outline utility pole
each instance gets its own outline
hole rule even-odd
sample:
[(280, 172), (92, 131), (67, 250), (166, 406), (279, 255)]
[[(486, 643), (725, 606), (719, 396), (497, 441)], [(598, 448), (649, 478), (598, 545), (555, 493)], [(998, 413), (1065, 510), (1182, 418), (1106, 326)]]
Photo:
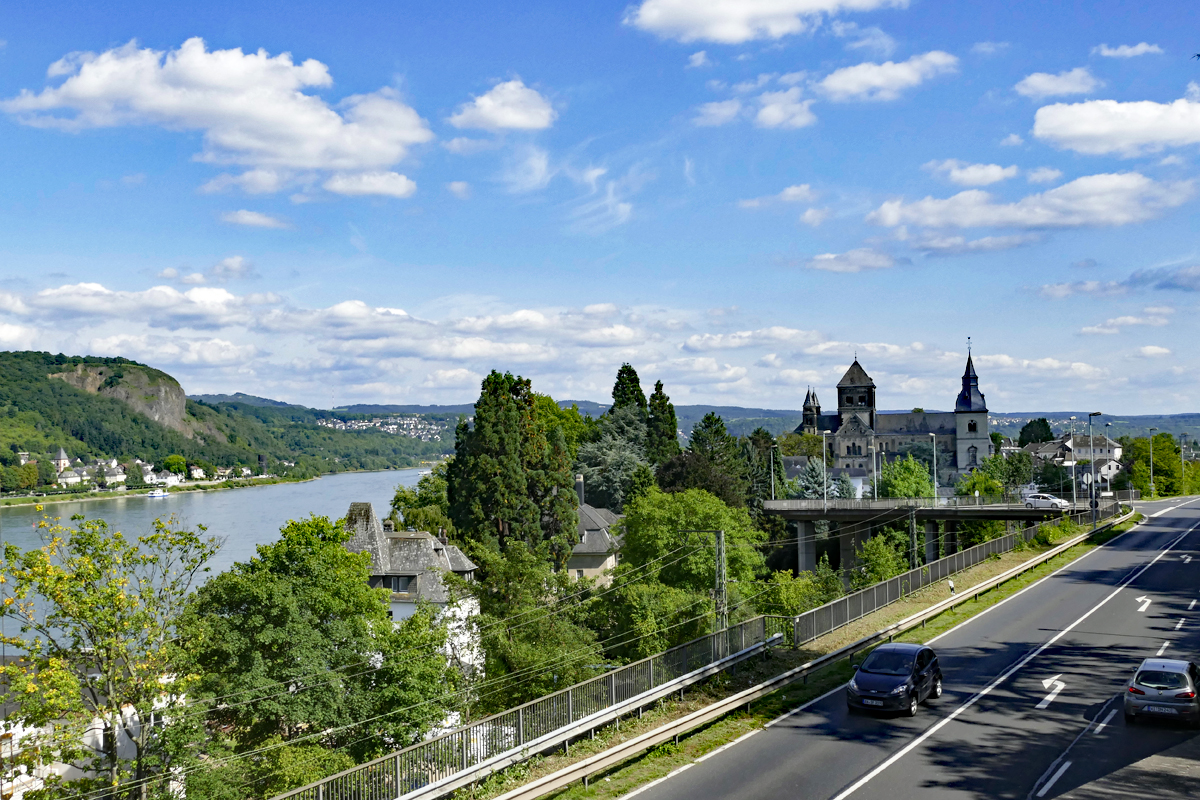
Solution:
[(826, 455), (827, 449), (826, 438), (827, 432), (822, 430), (822, 463), (823, 473), (822, 477), (823, 483), (823, 511), (828, 512), (828, 480), (826, 462)]
[(936, 462), (936, 434), (931, 432), (930, 434), (932, 442), (932, 467), (933, 489), (933, 506), (936, 507), (937, 503), (938, 476)]
[(1069, 417), (1071, 424), (1071, 444), (1072, 456), (1071, 469), (1072, 491), (1072, 513), (1077, 512), (1077, 488), (1076, 465), (1078, 457), (1076, 450), (1074, 436), (1074, 425), (1077, 417), (1073, 415)]
[(910, 568), (915, 569), (919, 566), (917, 552), (917, 539), (916, 510), (915, 505), (910, 511)]
[(1154, 432), (1159, 429), (1152, 427), (1149, 430), (1150, 435), (1149, 442), (1149, 448), (1150, 452), (1149, 456), (1150, 472), (1150, 485), (1149, 483), (1151, 499), (1153, 499), (1155, 495), (1154, 472), (1153, 447)]
[(720, 631), (728, 628), (727, 577), (725, 539), (725, 530), (717, 530), (716, 535), (716, 561), (714, 598), (715, 602), (715, 631)]
[(773, 444), (768, 453), (770, 460), (771, 499), (773, 501), (776, 499), (775, 494), (775, 473), (774, 469), (775, 461), (775, 453), (778, 448), (778, 444)]
[(1186, 436), (1185, 432), (1180, 434), (1181, 464), (1181, 473), (1180, 494), (1181, 496), (1186, 495), (1187, 486), (1186, 473), (1186, 464), (1184, 456), (1184, 448)]
[(1088, 419), (1089, 451), (1090, 458), (1091, 478), (1089, 486), (1089, 505), (1091, 509), (1092, 527), (1094, 532), (1097, 526), (1096, 478), (1093, 431), (1093, 418), (1100, 415), (1103, 412), (1090, 412)]

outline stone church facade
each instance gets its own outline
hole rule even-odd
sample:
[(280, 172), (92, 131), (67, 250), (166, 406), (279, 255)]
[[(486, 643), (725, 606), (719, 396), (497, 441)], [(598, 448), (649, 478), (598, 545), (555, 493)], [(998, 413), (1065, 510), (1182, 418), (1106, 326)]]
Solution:
[(983, 459), (993, 455), (993, 445), (989, 433), (987, 409), (972, 359), (969, 354), (954, 412), (878, 412), (876, 408), (876, 385), (856, 359), (836, 386), (838, 409), (836, 414), (823, 413), (815, 390), (809, 389), (804, 401), (802, 422), (795, 432), (825, 435), (830, 469), (865, 470), (868, 478), (874, 475), (876, 458), (890, 460), (902, 456), (910, 447), (933, 444), (936, 448), (939, 486), (950, 485), (979, 466)]

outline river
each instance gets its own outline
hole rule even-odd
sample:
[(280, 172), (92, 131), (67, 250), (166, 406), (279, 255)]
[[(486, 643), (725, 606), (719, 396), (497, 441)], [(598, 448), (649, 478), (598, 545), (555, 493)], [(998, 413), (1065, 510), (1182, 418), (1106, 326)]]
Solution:
[(387, 514), (397, 485), (415, 486), (420, 475), (417, 469), (373, 472), (342, 473), (300, 483), (285, 483), (214, 491), (174, 493), (165, 498), (150, 498), (144, 495), (84, 501), (46, 504), (42, 513), (33, 505), (0, 507), (0, 537), (24, 549), (41, 546), (40, 532), (34, 527), (44, 516), (57, 517), (69, 525), (71, 515), (82, 514), (88, 519), (104, 519), (110, 527), (132, 537), (152, 531), (154, 519), (174, 516), (185, 526), (205, 525), (208, 534), (226, 538), (223, 547), (210, 563), (213, 575), (253, 556), (257, 545), (277, 540), (280, 528), (288, 521), (315, 514), (337, 519), (345, 515), (351, 502), (370, 501), (381, 518)]

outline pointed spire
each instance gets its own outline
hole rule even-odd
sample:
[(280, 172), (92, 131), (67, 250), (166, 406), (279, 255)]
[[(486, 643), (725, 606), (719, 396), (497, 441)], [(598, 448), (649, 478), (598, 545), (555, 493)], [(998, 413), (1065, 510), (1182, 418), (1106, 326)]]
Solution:
[(808, 387), (802, 408), (806, 409), (812, 407), (812, 391), (811, 386)]
[(978, 385), (978, 378), (973, 363), (973, 358), (969, 352), (962, 380), (962, 389), (956, 400), (955, 412), (987, 412), (985, 399)]

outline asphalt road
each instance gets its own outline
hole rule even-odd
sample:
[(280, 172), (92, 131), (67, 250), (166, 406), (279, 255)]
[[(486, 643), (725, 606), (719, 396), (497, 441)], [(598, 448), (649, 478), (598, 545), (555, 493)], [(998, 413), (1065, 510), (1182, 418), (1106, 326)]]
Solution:
[[(898, 800), (905, 798), (1053, 798), (1198, 735), (1192, 730), (1167, 724), (1125, 725), (1119, 700), (1121, 688), (1141, 659), (1157, 655), (1200, 659), (1200, 601), (1200, 556), (1200, 500), (1179, 506), (1178, 500), (1137, 505), (1146, 514), (1162, 513), (1061, 570), (930, 642), (941, 659), (945, 693), (940, 700), (927, 702), (915, 718), (849, 713), (841, 688), (773, 723), (765, 730), (638, 792), (638, 800), (681, 800), (791, 798)], [(1039, 709), (1058, 681), (1062, 686), (1048, 704)]]

